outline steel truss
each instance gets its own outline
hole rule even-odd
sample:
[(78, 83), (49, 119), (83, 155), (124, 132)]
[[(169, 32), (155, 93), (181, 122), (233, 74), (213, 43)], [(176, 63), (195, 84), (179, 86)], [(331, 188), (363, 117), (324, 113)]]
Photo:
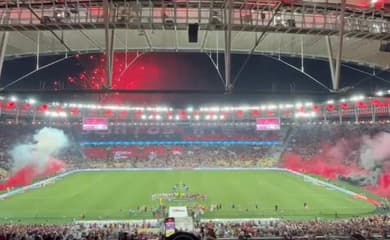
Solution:
[[(232, 12), (231, 27), (232, 31), (252, 31), (261, 32), (265, 29), (269, 32), (280, 32), (310, 34), (333, 35), (338, 34), (341, 21), (340, 17), (342, 13), (340, 5), (330, 4), (299, 4), (295, 5), (285, 4), (280, 1), (268, 0), (232, 0)], [(227, 1), (219, 0), (190, 0), (181, 2), (141, 0), (111, 0), (109, 25), (113, 28), (144, 29), (152, 30), (165, 29), (187, 30), (189, 23), (199, 23), (200, 29), (204, 30), (212, 28), (221, 30), (227, 28), (228, 23), (223, 16)], [(0, 2), (0, 31), (51, 30), (94, 29), (105, 28), (104, 5), (104, 0), (66, 0), (62, 1), (42, 0), (8, 0)], [(390, 40), (390, 13), (383, 10), (363, 9), (346, 5), (345, 14), (345, 37), (366, 38), (380, 40)], [(281, 10), (275, 15), (274, 9), (281, 3)], [(266, 26), (269, 19), (274, 19), (269, 27)]]
[[(226, 92), (231, 92), (234, 86), (250, 57), (256, 50), (268, 32), (320, 35), (325, 36), (327, 46), (333, 85), (332, 91), (339, 91), (340, 69), (343, 52), (343, 42), (344, 38), (370, 39), (384, 41), (390, 41), (390, 12), (383, 9), (364, 8), (348, 5), (345, 0), (341, 0), (341, 4), (334, 4), (314, 3), (302, 1), (287, 4), (283, 1), (273, 0), (188, 0), (184, 1), (150, 0), (6, 0), (0, 2), (0, 31), (8, 32), (3, 37), (12, 31), (37, 31), (37, 65), (36, 70), (23, 76), (18, 81), (41, 69), (39, 65), (39, 47), (40, 31), (49, 31), (56, 38), (66, 51), (66, 55), (73, 52), (59, 33), (69, 30), (77, 30), (92, 43), (105, 53), (106, 61), (107, 89), (112, 89), (113, 56), (115, 48), (115, 29), (138, 30), (143, 36), (148, 47), (151, 52), (153, 47), (148, 31), (169, 29), (175, 31), (175, 50), (179, 51), (178, 40), (178, 30), (188, 30), (188, 25), (196, 22), (199, 26), (199, 30), (206, 31), (202, 40), (202, 52), (207, 39), (208, 31), (224, 31), (225, 75), (223, 81)], [(231, 57), (232, 43), (235, 39), (232, 35), (232, 31), (261, 33), (260, 37), (256, 37), (255, 45), (251, 49), (248, 57), (240, 69), (239, 73), (233, 77), (231, 73)], [(85, 33), (89, 29), (105, 29), (105, 45), (104, 49)], [(332, 35), (338, 36), (338, 45), (336, 57), (334, 60), (331, 39)], [(0, 73), (7, 41), (6, 38), (1, 41)], [(306, 75), (304, 68), (304, 46), (302, 37), (301, 56), (301, 72)], [(218, 67), (218, 53), (216, 68), (220, 77), (222, 77)], [(126, 54), (128, 45), (127, 32), (126, 34)]]

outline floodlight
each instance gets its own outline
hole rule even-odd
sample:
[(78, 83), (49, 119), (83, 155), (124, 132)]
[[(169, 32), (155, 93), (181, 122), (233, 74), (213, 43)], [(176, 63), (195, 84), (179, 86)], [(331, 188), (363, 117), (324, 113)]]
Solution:
[(377, 96), (381, 96), (379, 97), (384, 96), (385, 92), (384, 94), (384, 91), (380, 90), (381, 91), (378, 91), (374, 94)]
[(32, 105), (36, 103), (36, 100), (32, 98), (30, 98), (27, 100), (27, 104), (28, 103)]

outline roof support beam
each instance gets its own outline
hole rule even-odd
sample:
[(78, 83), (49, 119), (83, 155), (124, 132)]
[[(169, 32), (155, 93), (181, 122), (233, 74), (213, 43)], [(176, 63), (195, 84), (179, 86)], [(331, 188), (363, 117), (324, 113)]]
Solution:
[(0, 79), (1, 81), (1, 76), (4, 60), (6, 49), (8, 41), (9, 32), (4, 32), (1, 39), (0, 46)]
[(329, 35), (326, 35), (325, 38), (328, 54), (329, 64), (331, 73), (331, 77), (333, 89), (335, 89), (336, 84), (335, 75), (335, 63), (333, 55), (333, 50), (330, 37)]
[(112, 62), (113, 56), (113, 49), (114, 33), (114, 29), (112, 29), (110, 38), (110, 5), (109, 0), (104, 0), (103, 4), (104, 10), (104, 15), (105, 35), (105, 53), (106, 69), (105, 67), (106, 72), (106, 76), (107, 86), (105, 86), (109, 89), (112, 89), (112, 72), (113, 60)]
[(40, 58), (40, 31), (37, 31), (37, 38), (36, 43), (37, 41), (36, 54), (36, 70), (39, 69), (40, 65), (40, 60), (39, 62)]
[[(49, 28), (46, 29), (51, 32), (54, 37), (61, 43), (68, 52), (71, 52), (72, 50), (64, 41), (62, 37), (58, 36), (59, 35), (55, 33), (54, 30), (53, 30)], [(27, 7), (32, 14), (41, 22), (42, 22), (42, 20), (40, 16), (32, 9), (30, 5)]]
[(338, 46), (338, 51), (336, 61), (334, 81), (333, 90), (337, 91), (339, 88), (340, 78), (341, 64), (343, 49), (344, 34), (345, 18), (345, 12), (346, 0), (342, 0), (341, 2), (341, 6), (340, 25), (339, 33)]
[(225, 36), (225, 50), (224, 54), (225, 58), (225, 91), (227, 92), (231, 92), (233, 87), (231, 76), (231, 47), (232, 35), (231, 37), (232, 31), (232, 0), (227, 0), (226, 4), (225, 13), (225, 32), (224, 30)]
[(274, 20), (275, 15), (277, 14), (281, 6), (281, 3), (278, 3), (278, 4), (273, 11), (272, 14), (271, 18), (269, 19), (267, 24), (266, 26), (259, 37), (256, 40), (253, 46), (249, 51), (248, 55), (241, 66), (234, 78), (233, 83), (233, 85), (236, 84), (237, 80), (238, 80), (240, 75), (248, 63), (251, 57), (255, 52), (257, 48), (262, 41), (265, 37), (266, 33), (267, 33), (270, 26)]

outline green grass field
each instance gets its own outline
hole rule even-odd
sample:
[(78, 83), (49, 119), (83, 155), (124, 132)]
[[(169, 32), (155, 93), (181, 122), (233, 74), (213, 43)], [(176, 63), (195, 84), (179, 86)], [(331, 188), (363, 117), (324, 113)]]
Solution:
[[(79, 218), (84, 214), (86, 219), (117, 219), (152, 218), (151, 212), (139, 212), (129, 215), (129, 209), (135, 209), (139, 206), (146, 206), (150, 209), (159, 205), (160, 201), (152, 201), (151, 197), (153, 193), (171, 192), (174, 185), (180, 183), (186, 183), (190, 188), (190, 192), (195, 193), (208, 194), (208, 200), (199, 204), (207, 205), (221, 203), (222, 211), (205, 213), (205, 218), (251, 218), (274, 217), (299, 218), (328, 217), (333, 218), (337, 212), (338, 217), (346, 217), (369, 214), (375, 211), (375, 207), (361, 200), (354, 199), (345, 194), (306, 182), (302, 178), (288, 173), (268, 171), (254, 171), (165, 171), (95, 172), (74, 174), (45, 187), (20, 194), (0, 202), (0, 221), (5, 222), (16, 221), (29, 223), (34, 222), (44, 222), (57, 223), (68, 222)], [(303, 202), (308, 202), (309, 208), (305, 210)], [(273, 211), (276, 203), (279, 207), (279, 212)], [(170, 205), (183, 205), (183, 203), (174, 203)], [(236, 205), (234, 210), (232, 204)]]

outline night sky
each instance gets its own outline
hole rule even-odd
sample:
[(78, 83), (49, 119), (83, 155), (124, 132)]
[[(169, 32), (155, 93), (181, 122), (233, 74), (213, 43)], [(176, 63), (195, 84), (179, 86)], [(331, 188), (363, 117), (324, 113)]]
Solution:
[[(252, 56), (250, 60), (236, 82), (235, 91), (232, 95), (216, 94), (101, 94), (69, 94), (69, 90), (84, 89), (103, 89), (105, 78), (105, 60), (103, 54), (92, 54), (88, 55), (75, 55), (66, 60), (40, 71), (11, 86), (7, 90), (20, 89), (34, 89), (57, 90), (59, 94), (61, 90), (68, 90), (66, 94), (60, 95), (56, 94), (56, 100), (71, 100), (89, 99), (96, 101), (121, 103), (125, 102), (150, 103), (168, 103), (178, 105), (188, 105), (188, 103), (219, 103), (229, 101), (237, 103), (249, 103), (258, 101), (302, 99), (313, 100), (323, 100), (329, 97), (329, 91), (299, 72), (289, 67), (277, 60), (277, 56)], [(122, 73), (125, 67), (125, 53), (117, 53), (115, 58), (113, 87), (119, 90), (178, 90), (223, 91), (222, 82), (206, 53), (145, 53), (126, 71)], [(389, 81), (387, 82), (358, 72), (343, 66), (341, 76), (342, 78), (340, 88), (348, 86), (355, 86), (351, 93), (360, 93), (371, 94), (380, 89), (390, 89), (390, 72), (376, 71), (377, 75)], [(22, 58), (5, 61), (1, 83), (2, 87), (23, 75), (35, 69), (35, 58)], [(305, 59), (304, 70), (329, 88), (331, 88), (331, 80), (328, 62), (323, 60)], [(234, 78), (245, 59), (248, 55), (232, 55), (232, 73)], [(282, 57), (283, 60), (295, 66), (300, 68), (300, 58)], [(41, 66), (64, 56), (49, 56), (40, 58)], [(223, 54), (219, 55), (220, 71), (224, 75), (223, 62)], [(374, 69), (361, 66), (350, 65), (371, 73)], [(53, 96), (47, 95), (39, 97), (50, 100)], [(135, 55), (130, 53), (128, 57), (129, 62)], [(242, 94), (249, 91), (251, 94)]]

